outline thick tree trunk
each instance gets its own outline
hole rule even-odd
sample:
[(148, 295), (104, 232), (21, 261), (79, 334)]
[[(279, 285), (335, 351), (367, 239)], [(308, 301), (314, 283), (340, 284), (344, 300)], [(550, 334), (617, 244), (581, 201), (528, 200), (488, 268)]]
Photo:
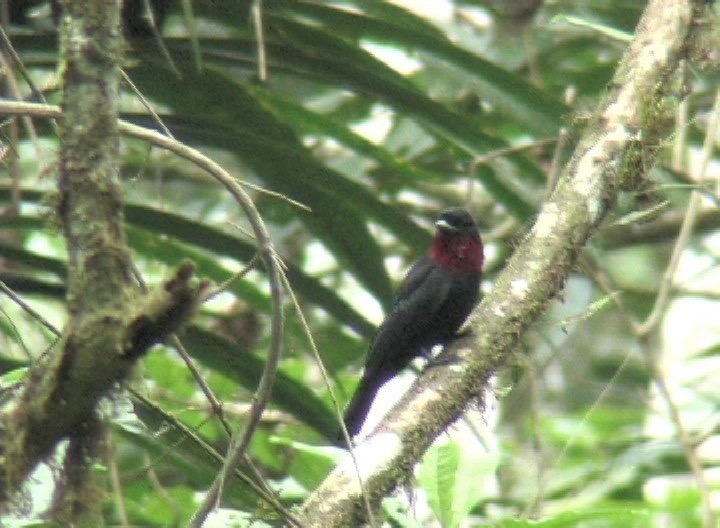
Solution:
[(7, 508), (36, 466), (52, 454), (61, 440), (69, 439), (57, 502), (53, 514), (64, 520), (82, 513), (82, 503), (89, 500), (80, 492), (102, 436), (101, 420), (96, 415), (97, 402), (127, 377), (133, 365), (148, 348), (174, 332), (192, 313), (206, 285), (192, 280), (192, 266), (186, 264), (156, 293), (144, 296), (133, 277), (131, 257), (124, 238), (122, 189), (119, 174), (119, 144), (118, 121), (119, 83), (123, 44), (120, 19), (122, 0), (67, 0), (61, 22), (60, 70), (63, 89), (62, 116), (59, 120), (60, 152), (57, 213), (68, 248), (68, 321), (58, 343), (45, 359), (34, 365), (17, 400), (6, 407), (0, 421), (0, 511)]

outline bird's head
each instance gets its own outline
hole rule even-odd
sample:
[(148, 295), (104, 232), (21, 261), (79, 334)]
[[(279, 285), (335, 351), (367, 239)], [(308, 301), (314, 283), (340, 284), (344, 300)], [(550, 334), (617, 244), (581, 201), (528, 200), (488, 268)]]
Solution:
[(465, 273), (481, 273), (484, 259), (482, 241), (476, 223), (468, 211), (463, 208), (451, 208), (444, 211), (435, 223), (437, 231), (433, 244), (430, 250), (430, 257), (439, 265), (454, 271)]

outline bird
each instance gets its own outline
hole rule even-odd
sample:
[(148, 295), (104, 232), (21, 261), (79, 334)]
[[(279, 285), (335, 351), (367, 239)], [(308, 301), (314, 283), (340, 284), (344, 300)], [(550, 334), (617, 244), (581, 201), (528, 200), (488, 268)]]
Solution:
[[(362, 377), (344, 413), (343, 420), (348, 433), (352, 437), (359, 433), (379, 388), (404, 369), (415, 357), (424, 356), (429, 358), (432, 350), (436, 345), (445, 345), (455, 338), (461, 326), (479, 300), (484, 253), (482, 240), (474, 219), (466, 209), (457, 207), (444, 210), (435, 222), (436, 234), (426, 256), (415, 262), (402, 281), (391, 308), (379, 327), (369, 348)], [(347, 443), (341, 430), (336, 440), (343, 446)]]

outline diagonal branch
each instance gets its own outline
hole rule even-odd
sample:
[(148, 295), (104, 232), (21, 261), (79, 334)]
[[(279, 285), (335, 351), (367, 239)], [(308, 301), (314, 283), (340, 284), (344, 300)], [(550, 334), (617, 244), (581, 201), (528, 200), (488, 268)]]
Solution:
[[(618, 188), (627, 182), (648, 160), (647, 145), (659, 145), (665, 133), (662, 126), (667, 121), (663, 106), (664, 97), (672, 94), (672, 81), (680, 60), (693, 36), (693, 24), (703, 8), (703, 2), (686, 0), (655, 0), (650, 2), (637, 28), (635, 38), (626, 51), (604, 100), (580, 141), (553, 194), (544, 205), (534, 226), (498, 278), (494, 289), (474, 312), (471, 322), (475, 335), (458, 342), (453, 348), (461, 360), (460, 364), (429, 369), (390, 413), (380, 430), (355, 449), (363, 482), (375, 507), (390, 491), (409, 478), (414, 465), (436, 437), (458, 418), (470, 402), (481, 398), (490, 378), (510, 360), (513, 349), (520, 336), (559, 293), (580, 249), (595, 232), (617, 198)], [(307, 500), (302, 509), (306, 526), (358, 526), (366, 521), (358, 480), (349, 456)]]

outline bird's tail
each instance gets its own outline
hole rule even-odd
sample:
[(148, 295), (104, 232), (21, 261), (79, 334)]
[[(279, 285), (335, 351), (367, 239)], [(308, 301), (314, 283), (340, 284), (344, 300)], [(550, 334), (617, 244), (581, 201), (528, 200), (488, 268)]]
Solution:
[[(379, 389), (385, 380), (371, 375), (366, 372), (359, 384), (353, 396), (344, 413), (343, 420), (346, 428), (350, 437), (357, 435), (360, 431), (369, 411), (373, 401)], [(338, 441), (340, 445), (345, 446), (346, 442), (341, 430), (338, 435)]]

